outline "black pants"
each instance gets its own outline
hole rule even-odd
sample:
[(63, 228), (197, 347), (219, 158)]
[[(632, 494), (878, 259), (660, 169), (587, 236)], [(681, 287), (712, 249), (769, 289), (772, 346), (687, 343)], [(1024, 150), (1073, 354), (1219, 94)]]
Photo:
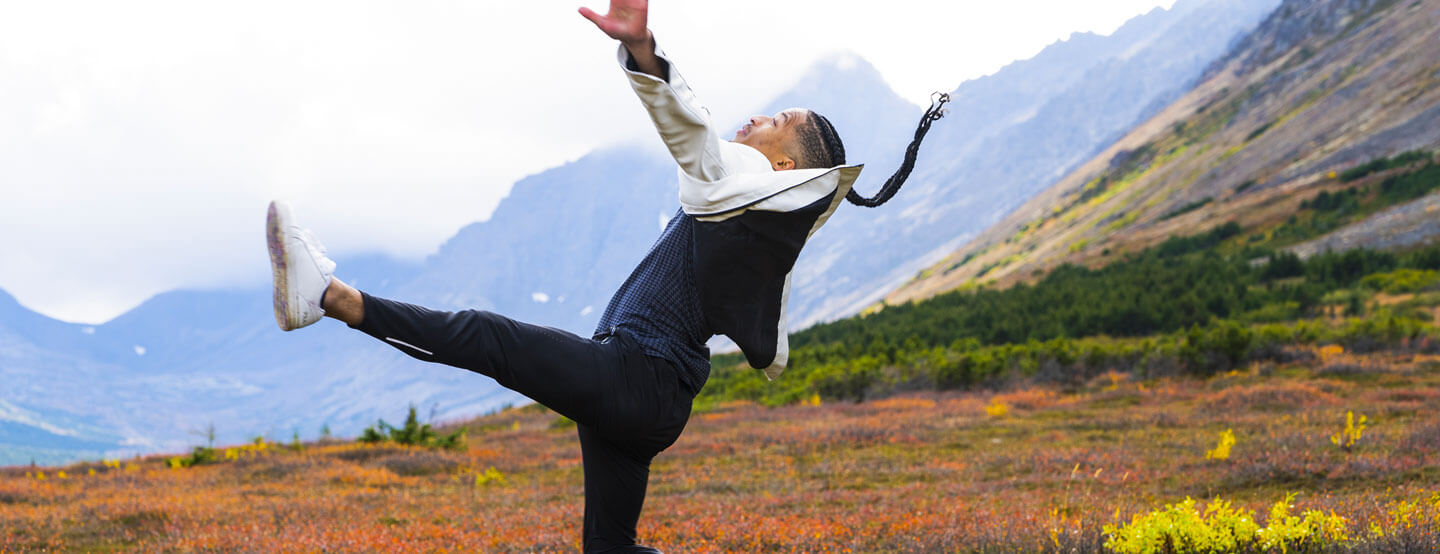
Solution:
[(681, 383), (678, 370), (665, 360), (644, 355), (633, 339), (621, 332), (599, 342), (555, 329), (522, 323), (485, 311), (442, 312), (364, 294), (364, 321), (356, 328), (420, 360), (441, 363), (481, 373), (577, 422), (583, 462), (585, 498), (583, 542), (585, 552), (656, 552), (636, 545), (636, 525), (642, 508), (652, 458), (677, 440), (688, 419), (693, 397)]

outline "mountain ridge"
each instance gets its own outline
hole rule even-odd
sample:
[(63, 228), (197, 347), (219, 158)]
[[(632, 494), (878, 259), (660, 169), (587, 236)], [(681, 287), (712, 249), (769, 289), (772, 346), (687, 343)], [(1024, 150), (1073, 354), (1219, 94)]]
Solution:
[[(1024, 83), (1008, 84), (1003, 80), (967, 82), (954, 92), (950, 115), (932, 130), (926, 145), (947, 144), (950, 148), (942, 157), (925, 148), (904, 192), (881, 212), (867, 213), (867, 223), (848, 221), (855, 212), (838, 211), (833, 221), (849, 227), (852, 240), (888, 246), (868, 258), (840, 260), (829, 265), (814, 260), (832, 254), (819, 234), (800, 259), (840, 275), (879, 274), (869, 284), (842, 290), (852, 283), (842, 280), (825, 281), (818, 294), (798, 299), (798, 312), (812, 314), (801, 326), (854, 313), (874, 304), (999, 219), (1146, 116), (1145, 109), (1156, 101), (1179, 93), (1244, 30), (1260, 20), (1276, 2), (1216, 1), (1176, 3), (1177, 9), (1135, 19), (1111, 36), (1122, 42), (1109, 46), (1109, 55), (1082, 65), (1060, 63), (1051, 82), (1069, 84), (1052, 92), (1045, 102), (998, 109), (982, 102), (990, 94), (1001, 96)], [(984, 134), (985, 126), (971, 123), (970, 118), (985, 114), (1012, 119), (1033, 109), (1035, 113), (1016, 124)], [(1144, 43), (1146, 55), (1117, 59), (1116, 55)], [(1054, 60), (1064, 53), (1060, 50), (1040, 59)], [(894, 228), (907, 240), (891, 239)]]
[[(1320, 217), (1301, 202), (1314, 192), (1344, 190), (1376, 184), (1373, 179), (1345, 182), (1337, 174), (1357, 164), (1415, 149), (1432, 150), (1440, 145), (1440, 100), (1433, 85), (1440, 76), (1440, 42), (1425, 24), (1440, 22), (1440, 5), (1432, 1), (1401, 4), (1372, 0), (1289, 0), (1208, 69), (1195, 88), (1011, 213), (970, 244), (954, 252), (885, 298), (887, 305), (913, 301), (962, 286), (1023, 282), (1067, 262), (1102, 266), (1106, 260), (1156, 244), (1171, 235), (1192, 234), (1225, 221), (1239, 221), (1254, 247), (1293, 248), (1300, 235), (1336, 229), (1301, 228)], [(1392, 224), (1395, 232), (1415, 226), (1412, 218)], [(1393, 234), (1386, 227), (1375, 227), (1372, 235)]]

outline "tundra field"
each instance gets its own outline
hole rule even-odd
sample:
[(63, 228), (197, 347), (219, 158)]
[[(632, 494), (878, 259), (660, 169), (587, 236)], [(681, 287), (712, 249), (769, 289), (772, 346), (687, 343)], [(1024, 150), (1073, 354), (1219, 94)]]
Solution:
[[(1388, 352), (1363, 355), (1297, 346), (1289, 363), (1261, 362), (1207, 379), (1176, 377), (1138, 381), (1116, 372), (1067, 389), (1014, 385), (990, 392), (920, 392), (857, 403), (808, 401), (775, 408), (737, 401), (697, 410), (679, 441), (656, 459), (640, 531), (642, 541), (667, 551), (929, 552), (942, 551), (1101, 551), (1136, 518), (1194, 498), (1201, 511), (1230, 504), (1267, 525), (1273, 505), (1293, 496), (1291, 516), (1318, 509), (1331, 523), (1326, 540), (1292, 541), (1288, 550), (1422, 552), (1440, 547), (1440, 356)], [(49, 468), (0, 469), (0, 551), (571, 551), (578, 550), (582, 508), (581, 459), (573, 424), (539, 407), (509, 409), (465, 424), (468, 444), (461, 451), (332, 441), (299, 445), (264, 442), (215, 450), (215, 461), (183, 468), (179, 458), (158, 457)], [(1228, 430), (1234, 446), (1221, 444)]]

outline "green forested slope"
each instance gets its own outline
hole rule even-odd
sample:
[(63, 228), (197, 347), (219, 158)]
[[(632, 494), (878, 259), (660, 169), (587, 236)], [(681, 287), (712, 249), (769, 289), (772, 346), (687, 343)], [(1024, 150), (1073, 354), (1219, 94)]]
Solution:
[[(1096, 269), (1064, 265), (1037, 281), (1001, 290), (980, 287), (959, 290), (921, 302), (893, 306), (874, 314), (820, 325), (791, 336), (790, 369), (772, 384), (746, 366), (738, 355), (718, 355), (701, 403), (743, 398), (779, 405), (813, 397), (860, 399), (906, 389), (971, 387), (1027, 377), (1072, 382), (1109, 369), (1142, 373), (1184, 372), (1207, 373), (1229, 368), (1255, 356), (1277, 356), (1288, 345), (1337, 341), (1359, 349), (1401, 345), (1434, 348), (1434, 306), (1440, 303), (1440, 244), (1402, 254), (1359, 249), (1304, 259), (1256, 246), (1274, 230), (1246, 229), (1230, 222), (1198, 235), (1172, 238), (1155, 247)], [(1374, 300), (1379, 292), (1407, 294), (1408, 299), (1382, 307)], [(1325, 212), (1335, 200), (1316, 198), (1312, 211)], [(1429, 178), (1429, 164), (1409, 175)], [(1403, 176), (1393, 182), (1417, 181)]]

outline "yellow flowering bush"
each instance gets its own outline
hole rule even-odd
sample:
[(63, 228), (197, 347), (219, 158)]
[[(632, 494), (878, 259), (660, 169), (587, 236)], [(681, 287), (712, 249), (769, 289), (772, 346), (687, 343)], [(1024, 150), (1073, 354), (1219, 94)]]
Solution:
[(1367, 417), (1362, 414), (1357, 423), (1355, 419), (1353, 411), (1347, 412), (1345, 427), (1338, 433), (1331, 436), (1331, 443), (1347, 451), (1351, 450), (1362, 436), (1365, 429), (1366, 429)]
[(1289, 513), (1294, 494), (1290, 494), (1284, 500), (1272, 506), (1267, 526), (1256, 533), (1261, 548), (1266, 551), (1288, 552), (1293, 549), (1300, 550), (1309, 547), (1320, 547), (1328, 544), (1341, 543), (1349, 540), (1346, 519), (1333, 513), (1327, 515), (1319, 510), (1307, 510), (1300, 516), (1294, 516)]
[(476, 474), (475, 481), (475, 486), (483, 486), (492, 484), (497, 485), (502, 485), (506, 484), (506, 478), (504, 474), (492, 466), (484, 471)]
[(1228, 429), (1221, 433), (1217, 446), (1213, 449), (1207, 451), (1205, 455), (1207, 460), (1228, 460), (1232, 448), (1236, 442), (1232, 429)]
[(1232, 507), (1228, 502), (1217, 499), (1209, 503), (1203, 515), (1196, 508), (1194, 500), (1188, 497), (1181, 503), (1166, 506), (1163, 510), (1135, 516), (1130, 523), (1122, 528), (1106, 525), (1103, 530), (1108, 537), (1105, 543), (1107, 548), (1123, 554), (1145, 554), (1157, 552), (1190, 553), (1211, 553), (1234, 552), (1254, 543), (1259, 527), (1252, 516), (1246, 512)]
[(1106, 548), (1124, 554), (1144, 554), (1162, 552), (1181, 554), (1202, 554), (1257, 550), (1264, 552), (1278, 552), (1301, 551), (1349, 541), (1347, 519), (1332, 513), (1328, 515), (1318, 510), (1307, 510), (1299, 516), (1290, 515), (1293, 493), (1271, 507), (1266, 527), (1260, 527), (1251, 511), (1233, 508), (1230, 503), (1217, 498), (1209, 503), (1203, 514), (1196, 509), (1194, 500), (1189, 498), (1180, 503), (1166, 506), (1163, 510), (1137, 515), (1125, 527), (1105, 526)]

